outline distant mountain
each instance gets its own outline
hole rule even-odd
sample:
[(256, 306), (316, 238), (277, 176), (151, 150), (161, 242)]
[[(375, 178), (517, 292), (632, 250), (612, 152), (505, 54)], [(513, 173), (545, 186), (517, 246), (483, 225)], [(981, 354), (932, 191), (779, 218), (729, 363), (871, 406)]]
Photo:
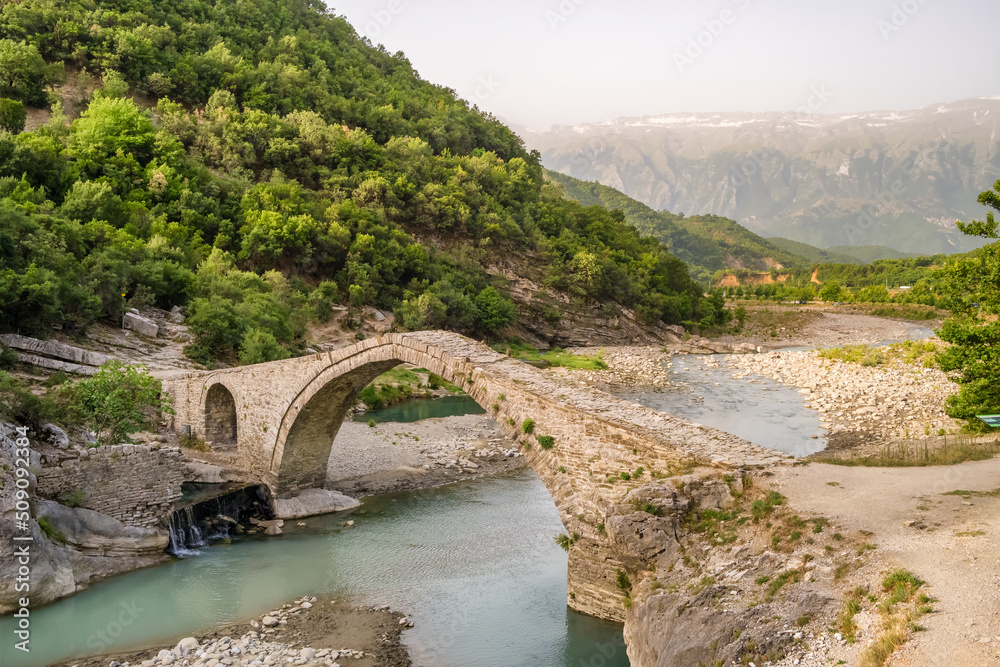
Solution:
[(803, 258), (813, 263), (864, 264), (861, 260), (852, 254), (835, 252), (814, 247), (808, 244), (779, 237), (771, 237), (766, 240), (778, 247)]
[(768, 270), (772, 268), (802, 268), (812, 263), (802, 257), (778, 246), (726, 218), (710, 215), (688, 217), (664, 211), (657, 211), (613, 188), (594, 182), (586, 182), (547, 169), (545, 178), (560, 186), (565, 196), (586, 206), (599, 205), (612, 210), (620, 210), (628, 223), (637, 228), (642, 234), (655, 237), (667, 245), (673, 254), (689, 264), (696, 278), (706, 278), (718, 270), (743, 269)]
[(835, 246), (827, 248), (825, 252), (852, 256), (864, 264), (884, 259), (900, 259), (911, 258), (921, 256), (921, 253), (905, 253), (883, 246), (873, 245), (875, 246)]
[(917, 254), (956, 253), (982, 245), (958, 233), (953, 221), (984, 215), (975, 198), (1000, 178), (1000, 152), (996, 143), (1000, 126), (1000, 97), (938, 105), (910, 111), (823, 115), (784, 113), (697, 113), (625, 118), (605, 123), (555, 127), (544, 133), (516, 127), (529, 148), (540, 150), (546, 167), (586, 181), (594, 181), (615, 188), (657, 210), (727, 216), (764, 237), (779, 236), (819, 247), (881, 245)]

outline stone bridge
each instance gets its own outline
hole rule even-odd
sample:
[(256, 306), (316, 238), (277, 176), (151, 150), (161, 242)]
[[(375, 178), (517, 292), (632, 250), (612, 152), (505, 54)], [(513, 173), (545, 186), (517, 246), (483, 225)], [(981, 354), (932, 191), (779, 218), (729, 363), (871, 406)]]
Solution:
[[(237, 441), (239, 463), (253, 477), (269, 485), (279, 499), (290, 497), (305, 489), (324, 485), (328, 463), (336, 466), (336, 452), (330, 453), (339, 427), (361, 390), (380, 374), (404, 362), (428, 369), (467, 391), (521, 447), (528, 461), (550, 492), (569, 535), (579, 535), (571, 550), (567, 603), (574, 609), (602, 618), (623, 619), (622, 593), (615, 586), (616, 552), (603, 531), (606, 510), (629, 490), (608, 480), (637, 469), (668, 475), (696, 464), (732, 468), (786, 461), (787, 456), (745, 441), (733, 435), (702, 426), (549, 375), (458, 334), (440, 331), (382, 335), (339, 350), (293, 359), (222, 370), (162, 376), (174, 403), (173, 429), (213, 442)], [(536, 424), (530, 435), (521, 428), (527, 418)], [(547, 437), (554, 438), (554, 446), (543, 448)]]

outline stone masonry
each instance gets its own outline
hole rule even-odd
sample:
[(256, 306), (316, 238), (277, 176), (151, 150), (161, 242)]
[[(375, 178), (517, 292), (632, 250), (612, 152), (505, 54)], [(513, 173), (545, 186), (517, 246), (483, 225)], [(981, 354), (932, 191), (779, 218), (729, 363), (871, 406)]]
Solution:
[[(420, 332), (373, 337), (345, 349), (288, 360), (209, 372), (158, 374), (174, 400), (173, 430), (208, 439), (209, 434), (226, 433), (235, 420), (239, 462), (253, 477), (267, 483), (281, 499), (322, 484), (336, 433), (360, 390), (377, 376), (404, 361), (424, 368), (465, 389), (523, 449), (526, 457), (551, 494), (569, 535), (577, 537), (570, 548), (568, 606), (588, 614), (619, 621), (624, 617), (622, 595), (615, 583), (615, 570), (621, 565), (603, 529), (607, 511), (637, 483), (621, 480), (621, 474), (643, 468), (643, 474), (671, 475), (697, 464), (728, 468), (770, 465), (790, 461), (790, 457), (723, 432), (686, 421), (544, 373), (460, 335), (447, 332)], [(542, 435), (554, 438), (554, 447), (543, 449)], [(522, 427), (527, 418), (535, 423), (530, 435)]]
[(61, 450), (43, 455), (41, 472), (37, 477), (37, 491), (40, 496), (58, 500), (77, 496), (75, 504), (113, 517), (129, 527), (154, 527), (170, 516), (172, 503), (181, 497), (181, 485), (185, 476), (184, 458), (179, 448), (155, 447), (140, 445), (123, 444), (78, 450)]

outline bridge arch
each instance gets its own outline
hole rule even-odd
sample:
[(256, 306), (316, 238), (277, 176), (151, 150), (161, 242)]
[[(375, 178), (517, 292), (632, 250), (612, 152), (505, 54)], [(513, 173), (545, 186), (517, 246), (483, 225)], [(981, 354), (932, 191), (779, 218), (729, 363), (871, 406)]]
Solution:
[(469, 395), (512, 433), (505, 407), (506, 395), (500, 390), (490, 391), (483, 382), (474, 385), (474, 370), (464, 358), (445, 358), (422, 346), (388, 343), (367, 348), (322, 370), (304, 386), (283, 415), (267, 472), (267, 476), (278, 497), (289, 497), (307, 488), (322, 486), (325, 480), (330, 453), (338, 431), (349, 410), (356, 404), (359, 392), (381, 374), (402, 363), (424, 368), (467, 390)]
[(232, 391), (222, 382), (215, 382), (208, 387), (205, 397), (204, 414), (204, 441), (213, 443), (213, 446), (236, 446), (238, 442), (238, 420), (236, 403)]

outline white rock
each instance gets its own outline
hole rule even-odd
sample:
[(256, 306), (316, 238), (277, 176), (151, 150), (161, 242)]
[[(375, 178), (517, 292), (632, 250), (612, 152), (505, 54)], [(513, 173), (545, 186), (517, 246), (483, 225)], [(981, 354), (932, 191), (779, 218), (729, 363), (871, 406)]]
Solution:
[(271, 616), (264, 616), (261, 620), (261, 624), (265, 627), (273, 627), (279, 624), (279, 620)]
[(199, 648), (199, 641), (193, 637), (186, 637), (179, 641), (175, 649), (175, 652), (182, 657), (186, 656)]

